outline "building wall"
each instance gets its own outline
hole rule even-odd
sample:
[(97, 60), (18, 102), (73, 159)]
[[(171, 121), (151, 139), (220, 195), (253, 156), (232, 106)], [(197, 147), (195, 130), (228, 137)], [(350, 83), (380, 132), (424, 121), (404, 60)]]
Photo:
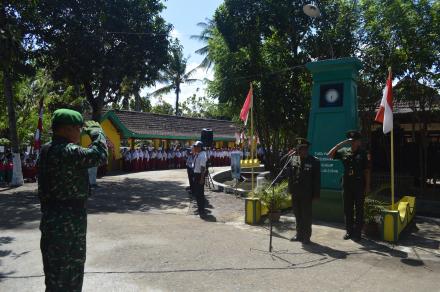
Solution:
[[(109, 170), (113, 170), (120, 169), (121, 158), (120, 148), (121, 144), (121, 140), (120, 135), (116, 128), (113, 125), (110, 120), (107, 119), (101, 122), (101, 126), (108, 140), (112, 143), (114, 147), (114, 151), (109, 151), (108, 168)], [(82, 135), (80, 142), (81, 146), (88, 147), (91, 143), (91, 138), (87, 135)]]

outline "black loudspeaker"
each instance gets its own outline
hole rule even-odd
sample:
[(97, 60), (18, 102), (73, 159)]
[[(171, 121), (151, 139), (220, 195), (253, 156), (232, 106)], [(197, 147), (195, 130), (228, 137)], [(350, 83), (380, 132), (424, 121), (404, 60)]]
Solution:
[(202, 129), (201, 134), (201, 142), (202, 142), (204, 147), (212, 147), (213, 145), (213, 133), (212, 129), (204, 128), (206, 129)]

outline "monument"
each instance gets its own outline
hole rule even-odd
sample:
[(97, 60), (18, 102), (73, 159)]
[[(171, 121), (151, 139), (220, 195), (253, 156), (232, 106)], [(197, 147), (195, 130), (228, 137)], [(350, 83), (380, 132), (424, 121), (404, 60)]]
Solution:
[(314, 218), (333, 221), (344, 221), (341, 183), (343, 172), (342, 164), (338, 161), (332, 160), (327, 157), (327, 152), (337, 143), (345, 139), (345, 132), (352, 129), (359, 129), (357, 90), (357, 85), (358, 73), (362, 66), (361, 62), (356, 58), (341, 58), (307, 63), (306, 67), (312, 73), (313, 81), (311, 109), (309, 118), (308, 135), (308, 140), (312, 143), (311, 148), (311, 153), (319, 158), (321, 162), (321, 199), (314, 206)]

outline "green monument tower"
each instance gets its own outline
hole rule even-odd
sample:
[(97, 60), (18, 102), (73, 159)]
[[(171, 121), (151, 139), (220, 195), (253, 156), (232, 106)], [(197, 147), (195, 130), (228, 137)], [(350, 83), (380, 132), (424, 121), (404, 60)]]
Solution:
[(343, 173), (343, 168), (340, 162), (329, 159), (326, 154), (334, 145), (344, 139), (346, 131), (353, 129), (359, 129), (357, 91), (357, 86), (358, 72), (362, 66), (361, 62), (356, 58), (342, 58), (308, 63), (306, 66), (312, 74), (313, 78), (312, 99), (308, 130), (308, 138), (311, 143), (311, 153), (319, 158), (321, 162), (321, 198), (314, 206), (314, 217), (321, 219), (335, 221), (343, 221), (343, 205), (341, 189), (341, 181)]

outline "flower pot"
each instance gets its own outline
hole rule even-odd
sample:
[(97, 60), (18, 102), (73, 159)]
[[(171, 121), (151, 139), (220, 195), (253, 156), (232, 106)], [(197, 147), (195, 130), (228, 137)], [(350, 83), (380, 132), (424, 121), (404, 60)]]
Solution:
[(374, 238), (378, 238), (380, 234), (379, 229), (379, 224), (377, 223), (365, 223), (363, 227), (363, 232), (366, 236)]
[(269, 219), (273, 222), (279, 222), (281, 214), (281, 211), (277, 210), (279, 211), (270, 211), (268, 215), (269, 215)]

